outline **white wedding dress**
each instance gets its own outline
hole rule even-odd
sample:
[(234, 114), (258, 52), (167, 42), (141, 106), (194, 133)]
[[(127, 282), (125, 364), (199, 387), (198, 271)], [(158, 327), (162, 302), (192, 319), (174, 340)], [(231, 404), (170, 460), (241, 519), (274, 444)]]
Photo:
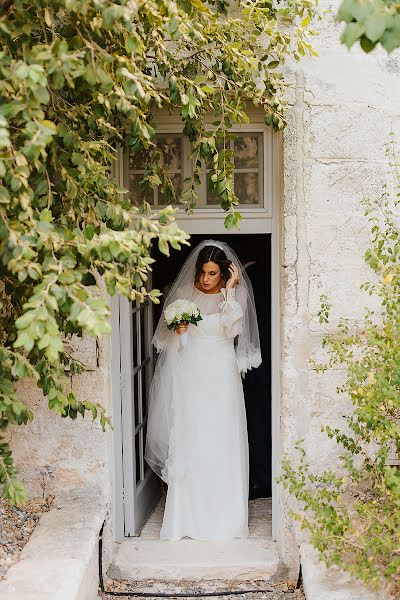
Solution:
[(165, 382), (163, 393), (169, 395), (168, 416), (156, 408), (149, 416), (149, 428), (156, 426), (154, 419), (163, 419), (157, 426), (166, 428), (164, 432), (168, 439), (168, 454), (160, 476), (168, 483), (164, 517), (160, 537), (167, 540), (177, 540), (186, 537), (202, 540), (223, 540), (248, 537), (248, 448), (246, 418), (242, 383), (234, 347), (234, 338), (241, 332), (243, 314), (240, 304), (235, 301), (235, 291), (223, 289), (220, 294), (203, 294), (194, 285), (190, 299), (198, 303), (203, 319), (197, 326), (189, 325), (187, 346), (182, 347), (180, 337), (174, 332), (168, 332), (167, 347), (162, 365), (156, 367), (164, 371), (158, 374), (158, 385), (162, 386), (163, 377)]

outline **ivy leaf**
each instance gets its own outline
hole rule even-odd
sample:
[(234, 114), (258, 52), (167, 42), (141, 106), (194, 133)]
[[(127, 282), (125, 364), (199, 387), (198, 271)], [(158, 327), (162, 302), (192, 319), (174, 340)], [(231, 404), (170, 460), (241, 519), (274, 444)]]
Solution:
[(386, 15), (378, 12), (370, 15), (365, 22), (365, 34), (368, 39), (372, 42), (376, 42), (380, 39), (384, 32), (386, 28)]
[(198, 10), (202, 12), (208, 12), (208, 8), (207, 7), (201, 0), (190, 0), (191, 5)]
[(168, 244), (165, 239), (160, 238), (158, 242), (159, 251), (168, 256), (169, 256), (169, 249)]
[(375, 47), (376, 46), (376, 42), (373, 42), (364, 35), (363, 35), (360, 40), (360, 45), (364, 52), (368, 53), (372, 51)]

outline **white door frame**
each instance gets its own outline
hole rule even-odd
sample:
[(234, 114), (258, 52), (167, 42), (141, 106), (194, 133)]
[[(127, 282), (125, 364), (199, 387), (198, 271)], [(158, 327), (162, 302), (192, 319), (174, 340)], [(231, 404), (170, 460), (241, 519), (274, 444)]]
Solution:
[[(223, 223), (225, 215), (222, 210), (217, 212), (215, 208), (199, 210), (191, 216), (179, 211), (177, 215), (177, 223), (189, 234), (201, 234), (220, 235), (241, 233), (246, 234), (256, 233), (271, 234), (271, 374), (272, 384), (271, 388), (272, 484), (272, 536), (275, 541), (279, 535), (280, 511), (276, 479), (280, 457), (280, 358), (281, 351), (280, 336), (280, 208), (280, 136), (268, 131), (266, 151), (271, 158), (265, 173), (265, 183), (264, 192), (267, 196), (267, 201), (262, 209), (238, 207), (244, 218), (239, 233), (236, 229), (229, 231), (224, 228)], [(121, 366), (120, 331), (120, 299), (110, 298), (112, 328), (111, 345), (112, 409), (112, 415), (114, 427), (113, 437), (114, 445), (114, 486), (113, 527), (116, 541), (122, 541), (124, 537), (124, 508), (122, 443), (121, 390), (120, 371)], [(121, 155), (116, 171), (121, 184), (124, 180), (124, 161)], [(257, 131), (257, 124), (251, 123), (246, 128), (250, 131)], [(172, 127), (161, 125), (160, 131), (171, 131)], [(266, 129), (264, 125), (259, 123), (259, 129)]]
[(281, 242), (280, 227), (280, 213), (281, 199), (280, 178), (281, 136), (275, 135), (273, 144), (272, 167), (272, 201), (273, 205), (272, 212), (271, 251), (271, 384), (271, 399), (272, 471), (272, 536), (275, 541), (280, 535), (279, 526), (281, 522), (277, 478), (279, 469), (280, 457), (281, 387), (280, 383), (281, 363), (281, 299), (280, 295), (281, 287), (281, 261), (280, 246)]

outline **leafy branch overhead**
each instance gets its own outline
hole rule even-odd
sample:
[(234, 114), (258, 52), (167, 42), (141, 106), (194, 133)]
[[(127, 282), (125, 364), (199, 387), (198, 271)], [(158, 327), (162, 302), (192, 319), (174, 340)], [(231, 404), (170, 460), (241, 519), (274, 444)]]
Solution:
[(342, 41), (349, 49), (358, 41), (363, 50), (368, 53), (374, 49), (376, 45), (381, 44), (385, 50), (389, 53), (400, 47), (400, 5), (397, 1), (389, 0), (343, 0), (336, 17), (337, 20), (346, 23), (342, 36)]
[[(140, 303), (147, 299), (156, 302), (160, 292), (146, 288), (153, 242), (165, 253), (187, 242), (187, 235), (177, 227), (171, 205), (155, 214), (145, 202), (141, 208), (133, 207), (112, 175), (116, 147), (129, 144), (132, 150), (148, 154), (146, 181), (159, 186), (175, 200), (171, 183), (159, 165), (153, 117), (155, 109), (179, 111), (197, 168), (193, 182), (189, 181), (182, 200), (189, 210), (195, 204), (195, 186), (204, 157), (212, 156), (212, 183), (227, 214), (227, 226), (234, 227), (240, 219), (232, 186), (232, 159), (225, 142), (230, 125), (247, 121), (246, 101), (264, 106), (266, 122), (278, 130), (284, 126), (283, 79), (279, 69), (287, 57), (299, 57), (313, 52), (308, 40), (312, 33), (309, 23), (316, 7), (312, 0), (288, 0), (277, 4), (258, 0), (241, 0), (234, 19), (222, 14), (226, 7), (223, 0), (204, 3), (200, 0), (113, 1), (109, 0), (0, 0), (0, 281), (0, 429), (28, 422), (33, 415), (16, 391), (16, 381), (30, 376), (47, 396), (50, 409), (64, 417), (90, 414), (105, 427), (109, 419), (100, 405), (78, 399), (65, 378), (65, 371), (78, 372), (82, 367), (69, 356), (64, 345), (65, 335), (101, 335), (110, 333), (108, 306), (99, 288)], [(5, 496), (17, 502), (24, 498), (6, 441), (0, 441), (0, 481)], [(211, 113), (212, 132), (205, 123)]]

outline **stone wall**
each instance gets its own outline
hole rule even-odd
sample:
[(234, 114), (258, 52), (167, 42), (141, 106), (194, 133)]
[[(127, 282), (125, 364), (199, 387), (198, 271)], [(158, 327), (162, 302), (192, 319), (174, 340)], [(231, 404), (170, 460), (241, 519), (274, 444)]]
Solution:
[[(296, 439), (303, 438), (309, 460), (318, 470), (335, 463), (339, 450), (320, 430), (323, 424), (344, 426), (343, 416), (349, 412), (348, 402), (337, 395), (336, 387), (344, 377), (338, 369), (324, 375), (316, 375), (309, 365), (310, 355), (321, 357), (322, 330), (317, 318), (320, 294), (327, 294), (332, 302), (330, 330), (336, 325), (339, 317), (345, 316), (355, 323), (363, 316), (363, 307), (371, 303), (370, 297), (359, 289), (360, 283), (372, 277), (362, 258), (369, 241), (369, 231), (360, 202), (364, 196), (379, 197), (389, 169), (384, 149), (393, 130), (400, 145), (400, 69), (399, 52), (390, 56), (378, 49), (368, 56), (356, 48), (349, 51), (338, 42), (343, 25), (335, 24), (333, 18), (340, 1), (321, 3), (322, 9), (331, 9), (333, 14), (326, 15), (318, 27), (320, 34), (313, 44), (320, 56), (288, 67), (287, 78), (291, 85), (288, 91), (288, 124), (283, 136), (283, 186), (281, 224), (282, 240), (282, 288), (281, 451), (292, 454)], [(281, 491), (281, 541), (286, 557), (296, 554), (285, 494)]]
[[(47, 401), (34, 381), (26, 380), (20, 383), (18, 390), (22, 398), (27, 402), (34, 414), (34, 420), (23, 426), (10, 428), (8, 437), (12, 447), (19, 474), (31, 496), (50, 494), (61, 497), (65, 494), (84, 494), (89, 489), (92, 495), (97, 492), (109, 501), (111, 496), (112, 482), (112, 434), (110, 428), (104, 434), (98, 422), (93, 422), (90, 412), (84, 419), (78, 414), (76, 421), (56, 415), (47, 407)], [(76, 338), (67, 343), (74, 356), (86, 364), (88, 370), (83, 374), (71, 376), (70, 383), (79, 398), (101, 403), (111, 415), (110, 349), (109, 338), (105, 337), (99, 344), (95, 338), (80, 340)]]

